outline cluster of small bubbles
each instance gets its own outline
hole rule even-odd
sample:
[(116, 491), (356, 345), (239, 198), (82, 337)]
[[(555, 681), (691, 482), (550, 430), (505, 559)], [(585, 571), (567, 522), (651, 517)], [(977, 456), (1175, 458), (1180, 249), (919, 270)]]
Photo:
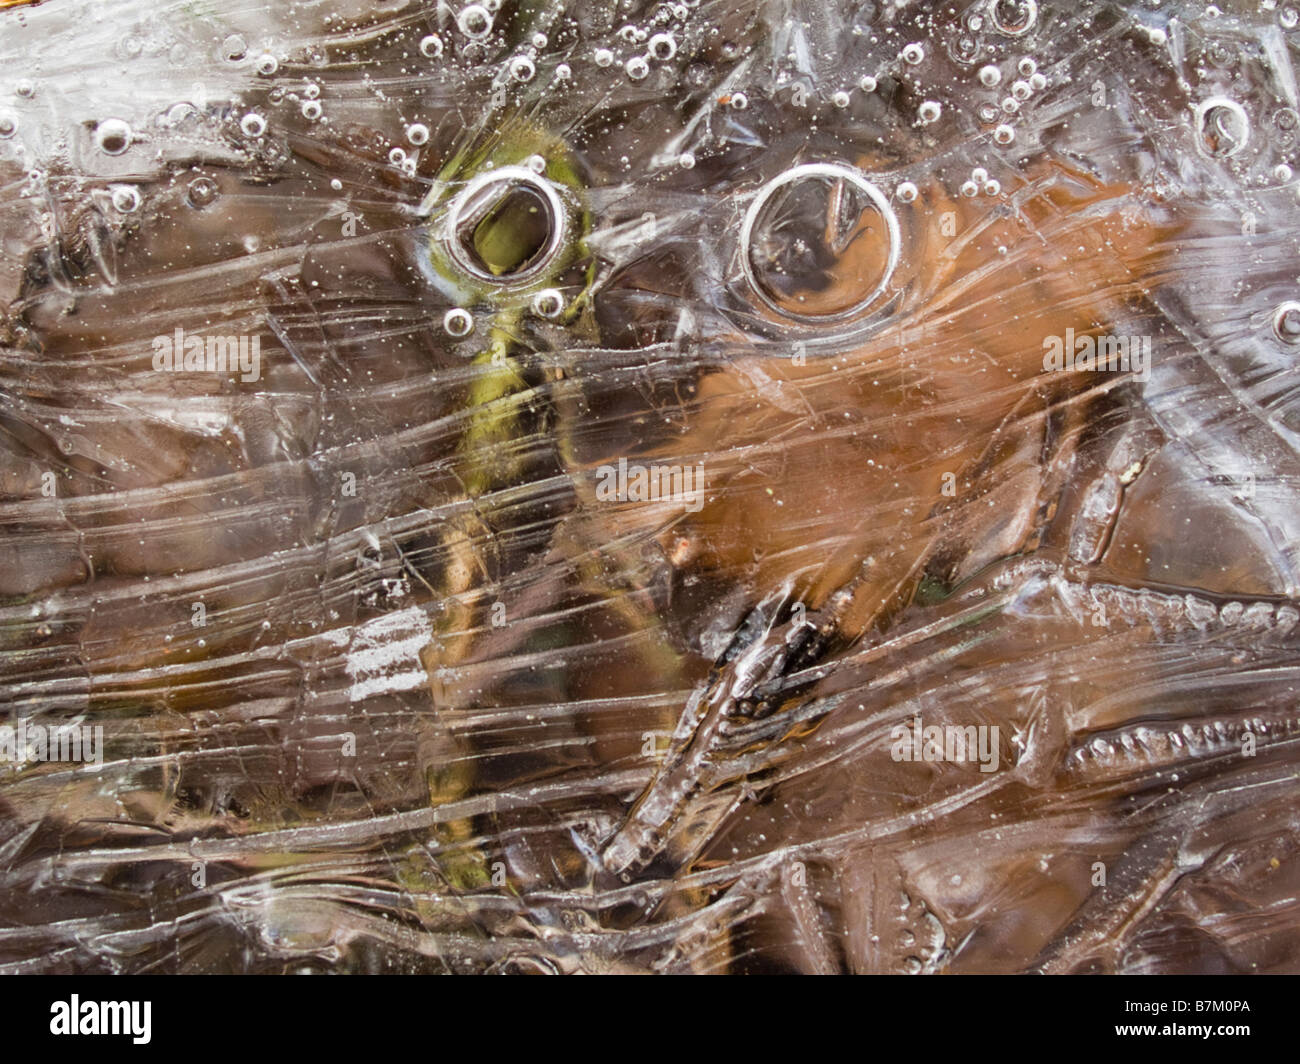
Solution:
[(470, 4), (457, 15), (457, 25), (462, 33), (474, 40), (480, 40), (486, 37), (491, 33), (493, 26), (493, 19), (487, 8), (479, 4)]
[(925, 100), (918, 108), (918, 119), (921, 124), (926, 125), (936, 122), (940, 117), (942, 112), (942, 108), (939, 102), (931, 100)]
[(899, 201), (905, 203), (911, 203), (917, 198), (918, 192), (918, 187), (912, 182), (906, 181), (899, 184), (895, 190), (895, 194)]
[(222, 57), (228, 61), (236, 62), (241, 60), (246, 56), (247, 46), (243, 37), (237, 34), (232, 34), (223, 41), (221, 48)]
[(653, 36), (649, 43), (649, 52), (656, 59), (662, 61), (669, 61), (677, 54), (677, 41), (671, 34), (661, 33)]
[(1004, 146), (1012, 144), (1015, 139), (1015, 132), (1012, 126), (1004, 123), (997, 126), (993, 132), (993, 138), (996, 143)]
[(443, 53), (443, 44), (439, 36), (435, 34), (429, 34), (421, 39), (418, 47), (420, 52), (424, 57), (433, 59), (440, 58)]
[(301, 112), (303, 116), (309, 120), (314, 121), (318, 120), (321, 116), (323, 112), (322, 104), (317, 99), (308, 99), (303, 102), (301, 106)]
[(216, 181), (210, 177), (200, 176), (190, 182), (187, 189), (187, 199), (191, 206), (198, 208), (206, 207), (215, 201), (218, 195), (219, 189)]
[(264, 135), (267, 125), (265, 119), (254, 111), (243, 116), (240, 123), (240, 129), (245, 136), (255, 139)]
[(110, 199), (114, 209), (122, 214), (133, 213), (141, 206), (141, 197), (137, 187), (130, 185), (113, 185), (111, 189)]
[(1002, 76), (1001, 72), (996, 65), (990, 64), (981, 68), (978, 73), (978, 77), (981, 83), (986, 87), (994, 87), (1001, 83)]
[(868, 93), (874, 92), (877, 87), (877, 79), (869, 75), (864, 75), (859, 81), (859, 87), (863, 92)]
[(564, 305), (563, 295), (557, 289), (546, 289), (538, 292), (533, 296), (531, 304), (533, 312), (542, 318), (554, 319), (562, 312)]
[(742, 111), (746, 109), (749, 103), (747, 95), (741, 91), (730, 96), (729, 105), (733, 110)]
[(696, 164), (696, 158), (692, 152), (687, 151), (681, 153), (678, 158), (678, 163), (681, 168), (686, 170), (693, 169)]
[(911, 65), (918, 65), (924, 60), (925, 54), (923, 46), (920, 43), (915, 42), (907, 44), (902, 50), (901, 56), (905, 62)]
[(834, 106), (840, 109), (848, 108), (850, 101), (850, 96), (848, 92), (841, 90), (836, 92), (832, 96), (832, 102)]
[(525, 166), (529, 169), (538, 174), (544, 174), (546, 167), (546, 161), (544, 157), (538, 154), (532, 154), (525, 161)]
[(10, 115), (0, 115), (0, 139), (6, 139), (12, 137), (17, 129), (17, 123), (14, 117)]
[(443, 319), (443, 326), (446, 333), (453, 337), (463, 337), (469, 334), (474, 328), (474, 321), (472, 315), (464, 309), (458, 307), (447, 311)]
[(567, 81), (571, 76), (571, 69), (568, 64), (562, 63), (557, 65), (554, 71), (554, 80), (558, 82)]
[(95, 133), (96, 143), (100, 150), (110, 155), (120, 155), (127, 151), (133, 141), (133, 133), (128, 123), (119, 119), (107, 119), (97, 125)]
[(971, 170), (970, 178), (960, 186), (960, 193), (963, 197), (972, 198), (982, 192), (989, 196), (996, 196), (1000, 194), (1001, 188), (1000, 183), (990, 178), (986, 169), (982, 167), (976, 167)]
[(611, 66), (614, 61), (614, 53), (610, 50), (606, 48), (599, 48), (595, 50), (593, 57), (597, 66), (604, 68)]
[(520, 55), (511, 60), (509, 68), (511, 77), (518, 82), (525, 83), (531, 81), (535, 75), (536, 69), (533, 60), (527, 56)]
[(412, 123), (406, 127), (405, 135), (409, 143), (418, 147), (428, 143), (430, 132), (428, 128), (424, 123), (416, 123)]
[(279, 61), (272, 53), (264, 53), (258, 57), (255, 63), (255, 68), (258, 73), (265, 76), (275, 75), (279, 68)]
[(407, 155), (404, 149), (395, 146), (391, 148), (388, 154), (388, 159), (391, 165), (400, 167), (407, 160)]
[(640, 56), (629, 58), (625, 65), (625, 69), (628, 77), (633, 80), (641, 80), (647, 76), (649, 72), (649, 65), (645, 58)]
[(1273, 315), (1272, 324), (1273, 330), (1278, 339), (1290, 345), (1300, 344), (1300, 302), (1288, 301), (1278, 306)]

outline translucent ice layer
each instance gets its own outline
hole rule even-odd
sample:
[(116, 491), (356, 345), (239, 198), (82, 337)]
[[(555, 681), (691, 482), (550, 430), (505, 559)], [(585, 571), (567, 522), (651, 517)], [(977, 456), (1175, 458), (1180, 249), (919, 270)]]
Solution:
[(0, 971), (1257, 972), (1300, 970), (1300, 227), (1297, 6), (1259, 2), (740, 2), (338, 0), (261, 5), (53, 0), (0, 10)]

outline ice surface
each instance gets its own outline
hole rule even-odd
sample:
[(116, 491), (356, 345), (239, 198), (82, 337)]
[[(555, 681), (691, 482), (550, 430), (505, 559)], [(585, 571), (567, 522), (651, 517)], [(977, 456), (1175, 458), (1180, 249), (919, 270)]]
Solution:
[[(377, 0), (252, 4), (53, 1), (0, 13), (0, 971), (1256, 972), (1300, 970), (1300, 445), (1298, 8), (1282, 2), (571, 2), (440, 4)], [(34, 728), (102, 728), (101, 756), (51, 758)], [(1126, 355), (1104, 369), (1071, 357)]]

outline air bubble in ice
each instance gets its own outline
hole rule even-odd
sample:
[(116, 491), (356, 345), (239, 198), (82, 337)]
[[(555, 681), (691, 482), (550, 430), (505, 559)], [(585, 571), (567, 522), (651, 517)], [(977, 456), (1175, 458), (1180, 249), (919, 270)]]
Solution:
[(923, 61), (925, 54), (923, 46), (919, 43), (913, 42), (904, 47), (901, 54), (905, 62), (911, 65), (918, 65)]
[(1031, 57), (1023, 57), (1018, 64), (1018, 69), (1021, 76), (1027, 78), (1036, 73), (1038, 68), (1035, 60)]
[(655, 35), (650, 39), (649, 46), (650, 55), (661, 61), (671, 60), (677, 53), (677, 42), (671, 34), (661, 33)]
[(868, 75), (864, 75), (859, 81), (859, 88), (866, 93), (870, 93), (875, 91), (878, 83), (875, 77)]
[(1036, 0), (990, 0), (989, 12), (994, 28), (1003, 35), (1017, 37), (1026, 34), (1035, 24), (1038, 13), (1038, 6)]
[(640, 80), (646, 77), (649, 72), (649, 66), (644, 57), (637, 56), (628, 60), (625, 66), (626, 73), (631, 80)]
[(979, 81), (986, 87), (994, 87), (1000, 84), (1002, 76), (999, 69), (996, 65), (990, 64), (981, 68), (978, 73)]
[(960, 187), (960, 193), (963, 197), (972, 198), (978, 194), (979, 188), (977, 184), (971, 180), (966, 180)]
[(479, 4), (471, 4), (464, 8), (457, 16), (457, 25), (462, 33), (474, 40), (480, 40), (486, 37), (491, 33), (493, 26), (492, 16), (484, 6)]
[(0, 139), (5, 139), (13, 136), (17, 129), (17, 124), (16, 119), (9, 115), (0, 115)]
[(510, 72), (512, 79), (522, 83), (530, 82), (535, 75), (536, 69), (532, 60), (526, 56), (516, 56), (510, 63)]
[(419, 43), (419, 51), (424, 57), (435, 59), (441, 57), (443, 50), (443, 44), (439, 36), (435, 34), (429, 34), (422, 38)]
[(1272, 322), (1273, 330), (1278, 339), (1290, 345), (1300, 344), (1300, 302), (1289, 301), (1278, 306), (1274, 312)]
[(548, 38), (544, 33), (538, 32), (532, 35), (531, 39), (531, 43), (533, 47), (540, 50), (546, 48), (549, 42)]
[(748, 96), (744, 93), (739, 92), (731, 95), (729, 103), (732, 109), (739, 111), (745, 110), (748, 106)]
[(256, 139), (264, 135), (267, 125), (265, 119), (254, 111), (243, 116), (240, 123), (240, 129), (245, 136)]
[(274, 75), (278, 70), (279, 66), (278, 59), (273, 55), (269, 53), (264, 53), (256, 59), (255, 68), (259, 74), (266, 76)]
[(916, 199), (918, 194), (918, 187), (912, 182), (906, 181), (899, 184), (895, 191), (895, 195), (901, 202), (910, 203)]
[(942, 108), (939, 102), (932, 100), (926, 100), (919, 106), (917, 114), (919, 122), (924, 125), (932, 124), (940, 118), (942, 112)]
[(546, 289), (535, 293), (531, 305), (534, 313), (543, 318), (552, 319), (557, 318), (563, 309), (564, 301), (562, 294), (557, 289)]
[(1028, 78), (1030, 87), (1035, 91), (1041, 91), (1048, 85), (1047, 78), (1042, 73), (1036, 72)]
[(611, 50), (604, 48), (599, 48), (595, 50), (593, 57), (596, 65), (603, 68), (608, 67), (614, 62), (614, 55)]
[(850, 95), (846, 92), (841, 90), (836, 92), (832, 96), (832, 102), (835, 107), (842, 109), (847, 108), (850, 103)]
[(995, 142), (1000, 145), (1010, 145), (1015, 139), (1015, 132), (1013, 127), (1008, 124), (1000, 124), (994, 129), (993, 136)]
[(1300, 22), (1300, 15), (1295, 8), (1289, 7), (1284, 7), (1279, 13), (1279, 23), (1285, 29), (1294, 29)]
[(1243, 107), (1234, 100), (1226, 98), (1216, 98), (1202, 102), (1196, 109), (1196, 124), (1199, 146), (1210, 156), (1218, 158), (1230, 157), (1241, 151), (1248, 141), (1250, 132), (1249, 120)]
[(1293, 175), (1292, 169), (1288, 164), (1282, 163), (1276, 166), (1273, 172), (1275, 180), (1281, 183), (1287, 183), (1292, 179)]
[(554, 73), (554, 81), (567, 81), (571, 76), (571, 67), (567, 64), (561, 63), (556, 66)]
[(678, 163), (681, 168), (688, 170), (693, 169), (696, 164), (696, 158), (692, 152), (687, 151), (681, 153), (678, 158)]
[(900, 239), (897, 219), (884, 194), (859, 171), (839, 163), (813, 163), (793, 167), (765, 184), (746, 211), (740, 238), (742, 269), (752, 291), (772, 310), (790, 319), (825, 322), (842, 319), (866, 310), (885, 289), (900, 256)]
[(95, 135), (97, 145), (100, 150), (110, 155), (120, 155), (127, 151), (133, 141), (133, 133), (128, 123), (119, 119), (108, 119), (97, 124)]
[(236, 62), (241, 60), (246, 56), (247, 46), (243, 37), (237, 34), (231, 34), (224, 39), (221, 47), (222, 55), (227, 61)]
[(536, 174), (544, 174), (546, 169), (546, 161), (544, 157), (534, 153), (525, 160), (525, 165)]
[(994, 197), (1000, 195), (1001, 189), (1000, 182), (995, 179), (988, 179), (983, 186), (983, 191), (986, 196)]
[(403, 148), (395, 146), (391, 148), (388, 154), (388, 159), (391, 165), (396, 166), (400, 166), (407, 160), (407, 154)]
[(31, 98), (35, 95), (36, 89), (35, 83), (30, 78), (22, 78), (16, 83), (15, 90), (16, 94), (23, 98)]
[(463, 308), (453, 308), (444, 314), (443, 325), (445, 332), (452, 337), (463, 337), (467, 335), (473, 330), (474, 324), (472, 315)]
[(1011, 91), (1014, 98), (1021, 101), (1027, 100), (1031, 96), (1032, 92), (1031, 88), (1028, 82), (1024, 80), (1017, 80), (1012, 84)]
[(430, 133), (429, 128), (424, 123), (412, 123), (406, 127), (405, 134), (408, 141), (414, 146), (422, 146), (428, 142)]
[(113, 185), (111, 189), (110, 199), (114, 209), (123, 214), (135, 212), (140, 206), (141, 198), (138, 189), (130, 185)]
[(189, 183), (187, 190), (187, 201), (196, 208), (206, 207), (215, 201), (219, 190), (216, 181), (209, 177), (200, 176), (196, 178)]
[(323, 113), (323, 109), (321, 104), (318, 100), (312, 99), (304, 101), (301, 106), (301, 112), (304, 117), (312, 121), (319, 119)]

